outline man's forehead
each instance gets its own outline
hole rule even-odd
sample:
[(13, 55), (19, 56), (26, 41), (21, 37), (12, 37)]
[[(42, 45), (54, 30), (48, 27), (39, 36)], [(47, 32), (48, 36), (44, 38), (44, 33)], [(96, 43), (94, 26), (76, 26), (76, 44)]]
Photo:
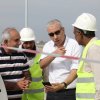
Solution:
[(12, 39), (20, 39), (20, 34), (16, 31), (12, 31), (10, 34)]
[(55, 23), (55, 24), (50, 25), (48, 28), (48, 30), (59, 29), (60, 27), (60, 25), (59, 25)]

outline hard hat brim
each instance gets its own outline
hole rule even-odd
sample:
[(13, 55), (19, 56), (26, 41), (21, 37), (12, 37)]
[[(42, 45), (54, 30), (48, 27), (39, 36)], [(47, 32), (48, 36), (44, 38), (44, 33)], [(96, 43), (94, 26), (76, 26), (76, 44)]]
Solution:
[(22, 39), (19, 40), (23, 41), (34, 41), (36, 39), (34, 38), (26, 38)]

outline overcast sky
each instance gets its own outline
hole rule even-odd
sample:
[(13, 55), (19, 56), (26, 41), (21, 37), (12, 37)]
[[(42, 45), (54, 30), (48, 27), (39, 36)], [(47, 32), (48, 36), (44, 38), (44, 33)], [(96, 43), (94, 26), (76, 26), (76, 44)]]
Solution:
[[(28, 0), (28, 27), (32, 28), (35, 32), (36, 36), (36, 40), (38, 41), (42, 40), (46, 41), (50, 39), (49, 38), (46, 31), (46, 26), (47, 22), (53, 19), (58, 19), (62, 22), (64, 27), (65, 27), (66, 33), (69, 36), (73, 38), (73, 29), (72, 25), (77, 17), (81, 14), (81, 13), (86, 12), (93, 14), (97, 19), (97, 24), (98, 32), (96, 32), (97, 37), (99, 37), (100, 38), (100, 4), (100, 0)], [(25, 0), (0, 0), (0, 35), (5, 28), (10, 27), (16, 27), (20, 32), (21, 28), (25, 27)]]

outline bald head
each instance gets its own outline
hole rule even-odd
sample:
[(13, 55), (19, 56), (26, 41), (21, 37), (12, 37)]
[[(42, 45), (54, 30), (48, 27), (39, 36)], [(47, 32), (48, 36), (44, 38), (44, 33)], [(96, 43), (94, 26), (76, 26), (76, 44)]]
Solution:
[(47, 25), (47, 29), (50, 29), (54, 27), (54, 26), (60, 29), (62, 27), (63, 27), (61, 22), (57, 19), (56, 19), (49, 21)]

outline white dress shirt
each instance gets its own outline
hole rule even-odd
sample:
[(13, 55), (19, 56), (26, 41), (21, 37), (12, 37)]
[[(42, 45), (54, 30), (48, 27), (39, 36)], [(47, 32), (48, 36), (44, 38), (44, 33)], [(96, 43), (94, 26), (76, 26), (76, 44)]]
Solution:
[[(44, 70), (44, 73), (45, 81), (48, 81), (52, 83), (56, 83), (60, 82), (58, 83), (64, 82), (64, 81), (68, 76), (69, 75), (71, 70), (73, 69), (77, 69), (78, 65), (78, 60), (67, 59), (67, 58), (56, 57)], [(66, 38), (65, 42), (63, 46), (65, 47), (66, 51), (65, 55), (69, 56), (80, 57), (82, 49), (75, 40), (67, 37)], [(57, 47), (55, 46), (53, 41), (52, 40), (48, 42), (44, 45), (43, 50), (43, 52), (47, 53), (51, 53), (56, 50)], [(67, 88), (75, 88), (76, 82), (76, 80), (74, 81), (69, 85), (68, 86)], [(42, 54), (40, 59), (42, 59), (49, 55), (46, 55)]]

